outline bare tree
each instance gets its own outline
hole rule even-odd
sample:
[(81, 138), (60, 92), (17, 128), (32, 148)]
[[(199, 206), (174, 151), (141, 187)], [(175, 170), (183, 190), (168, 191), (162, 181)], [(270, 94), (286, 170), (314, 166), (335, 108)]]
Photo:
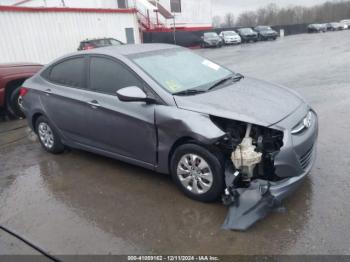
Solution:
[(322, 23), (342, 20), (343, 19), (350, 19), (350, 1), (338, 0), (340, 1), (331, 1), (321, 4), (309, 7), (299, 6), (291, 6), (284, 8), (280, 8), (275, 4), (270, 4), (255, 11), (247, 11), (240, 14), (237, 19), (236, 26), (248, 26), (250, 27), (258, 25), (286, 25), (290, 24), (313, 23)]
[(232, 13), (226, 13), (225, 18), (224, 16), (224, 21), (223, 25), (226, 27), (233, 27), (235, 24), (234, 14)]
[(212, 26), (215, 28), (219, 28), (221, 26), (222, 20), (220, 16), (214, 16), (212, 19)]
[(237, 20), (237, 26), (253, 27), (254, 26), (257, 24), (257, 16), (256, 12), (251, 11), (247, 11), (240, 14)]

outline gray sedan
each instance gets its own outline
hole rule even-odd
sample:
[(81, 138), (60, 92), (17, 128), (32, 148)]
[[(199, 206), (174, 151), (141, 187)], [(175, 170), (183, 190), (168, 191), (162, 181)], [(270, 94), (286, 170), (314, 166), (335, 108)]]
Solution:
[(200, 201), (215, 201), (221, 196), (226, 201), (237, 199), (237, 193), (257, 182), (262, 183), (267, 182), (269, 192), (279, 200), (288, 195), (302, 180), (310, 170), (314, 162), (318, 127), (316, 114), (301, 97), (292, 91), (280, 86), (251, 78), (245, 77), (181, 47), (161, 44), (145, 44), (102, 48), (74, 53), (61, 58), (48, 65), (33, 77), (25, 82), (21, 90), (22, 106), (30, 126), (37, 134), (44, 149), (55, 154), (64, 152), (65, 147), (78, 148), (124, 161), (163, 173), (170, 173), (176, 184), (187, 196)]

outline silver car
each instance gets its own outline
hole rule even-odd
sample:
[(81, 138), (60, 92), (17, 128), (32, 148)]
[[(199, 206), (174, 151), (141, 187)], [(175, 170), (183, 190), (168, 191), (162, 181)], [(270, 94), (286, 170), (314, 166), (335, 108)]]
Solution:
[(64, 152), (65, 147), (82, 149), (151, 169), (157, 172), (170, 174), (177, 185), (187, 196), (200, 201), (215, 201), (221, 196), (234, 195), (237, 189), (248, 188), (256, 181), (268, 182), (270, 192), (277, 199), (281, 199), (291, 193), (307, 174), (314, 163), (318, 130), (317, 115), (301, 97), (292, 91), (280, 86), (241, 75), (181, 47), (162, 44), (145, 44), (102, 48), (74, 53), (63, 57), (51, 63), (23, 84), (21, 91), (22, 106), (30, 126), (37, 134), (44, 149), (54, 154)]

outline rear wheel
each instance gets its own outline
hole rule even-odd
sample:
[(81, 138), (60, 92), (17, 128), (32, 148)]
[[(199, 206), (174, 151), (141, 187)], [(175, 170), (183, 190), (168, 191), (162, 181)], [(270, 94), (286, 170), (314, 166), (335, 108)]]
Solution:
[(19, 83), (14, 86), (10, 88), (9, 87), (9, 91), (7, 91), (6, 102), (6, 108), (9, 115), (13, 118), (23, 118), (25, 117), (21, 109), (20, 104), (21, 103), (19, 93), (20, 95), (20, 85)]
[(36, 122), (35, 129), (37, 133), (41, 144), (45, 150), (51, 153), (56, 154), (62, 153), (64, 150), (64, 145), (63, 145), (59, 136), (57, 132), (50, 122), (49, 122), (47, 118), (43, 116), (40, 116), (37, 120)]
[(194, 144), (186, 144), (178, 147), (173, 154), (171, 161), (171, 174), (174, 181), (180, 190), (186, 194), (189, 197), (196, 200), (204, 202), (211, 202), (217, 200), (221, 195), (224, 189), (224, 171), (220, 161), (220, 157), (201, 146)]

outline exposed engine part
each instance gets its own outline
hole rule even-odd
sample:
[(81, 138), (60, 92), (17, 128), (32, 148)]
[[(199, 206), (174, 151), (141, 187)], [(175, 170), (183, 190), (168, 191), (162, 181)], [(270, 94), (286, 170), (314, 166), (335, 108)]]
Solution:
[[(227, 134), (219, 140), (215, 144), (224, 155), (227, 162), (234, 163), (235, 168), (233, 172), (238, 169), (245, 175), (244, 179), (265, 179), (269, 181), (277, 181), (281, 179), (280, 177), (276, 176), (274, 163), (276, 155), (279, 153), (280, 149), (283, 145), (283, 131), (256, 125), (251, 125), (247, 126), (247, 123), (213, 116), (211, 116), (211, 120)], [(246, 159), (252, 159), (252, 163), (259, 162), (256, 165), (248, 170), (248, 168), (243, 168), (242, 158), (240, 154), (244, 148), (249, 148), (249, 152), (251, 152), (257, 157), (256, 159), (248, 157)], [(261, 157), (260, 161), (256, 161), (259, 159), (257, 153), (261, 153)], [(251, 139), (244, 139), (248, 137)], [(248, 177), (247, 172), (250, 176)]]
[(225, 229), (236, 230), (245, 230), (256, 222), (264, 217), (272, 210), (280, 206), (280, 202), (270, 193), (270, 182), (281, 180), (275, 173), (275, 158), (283, 144), (283, 132), (278, 130), (227, 119), (211, 116), (212, 121), (223, 130), (227, 133), (215, 144), (223, 153), (226, 159), (225, 174), (225, 178), (226, 188), (222, 197), (222, 203), (229, 208), (228, 214), (222, 227)]
[(257, 147), (253, 145), (253, 140), (250, 136), (252, 125), (247, 123), (247, 127), (245, 135), (241, 143), (237, 146), (236, 150), (232, 152), (231, 158), (235, 167), (240, 170), (246, 175), (247, 175), (249, 179), (253, 177), (253, 172), (256, 165), (261, 162), (262, 158), (262, 153), (254, 151)]

